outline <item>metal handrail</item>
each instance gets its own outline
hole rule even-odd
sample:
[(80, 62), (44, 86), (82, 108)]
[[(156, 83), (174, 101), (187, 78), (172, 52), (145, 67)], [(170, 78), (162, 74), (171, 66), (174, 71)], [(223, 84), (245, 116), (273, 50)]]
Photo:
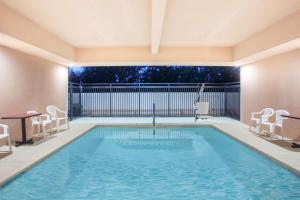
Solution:
[(239, 82), (229, 83), (144, 83), (140, 84), (132, 83), (101, 83), (85, 84), (71, 83), (73, 82), (69, 83), (69, 86), (74, 88), (81, 87), (88, 88), (92, 89), (95, 88), (112, 89), (110, 88), (119, 89), (135, 89), (144, 88), (149, 89), (170, 88), (168, 89), (189, 88), (198, 89), (204, 88), (203, 85), (206, 89), (211, 88), (217, 88), (221, 89), (225, 88), (229, 86), (231, 87), (235, 87), (235, 86), (239, 87), (240, 83)]
[(81, 86), (190, 86), (194, 85), (195, 86), (199, 86), (199, 87), (203, 84), (205, 84), (205, 86), (214, 86), (219, 85), (223, 86), (228, 85), (233, 85), (240, 84), (240, 82), (219, 83), (181, 83), (79, 83), (69, 82), (69, 84)]
[[(74, 86), (73, 84), (73, 87), (77, 87), (94, 88), (105, 88), (103, 89), (116, 88), (124, 89), (129, 88), (127, 89), (134, 88), (132, 89), (137, 88), (186, 88), (186, 86), (136, 86), (138, 87), (132, 86)], [(205, 86), (205, 88), (224, 88), (227, 86)], [(202, 86), (189, 86), (189, 88), (199, 88)], [(234, 85), (230, 86), (233, 87), (234, 87)]]

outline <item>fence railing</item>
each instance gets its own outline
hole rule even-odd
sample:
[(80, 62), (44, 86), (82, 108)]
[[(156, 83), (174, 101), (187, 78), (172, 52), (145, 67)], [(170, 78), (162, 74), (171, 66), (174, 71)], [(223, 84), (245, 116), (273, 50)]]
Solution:
[(155, 110), (156, 116), (171, 117), (194, 116), (193, 103), (196, 101), (208, 101), (210, 106), (209, 115), (216, 116), (226, 116), (239, 119), (240, 115), (240, 83), (235, 83), (217, 84), (205, 83), (203, 92), (199, 92), (203, 84), (201, 83), (155, 83), (113, 84), (81, 84), (69, 83), (69, 117), (135, 117), (152, 116), (153, 112), (153, 103), (155, 103)]

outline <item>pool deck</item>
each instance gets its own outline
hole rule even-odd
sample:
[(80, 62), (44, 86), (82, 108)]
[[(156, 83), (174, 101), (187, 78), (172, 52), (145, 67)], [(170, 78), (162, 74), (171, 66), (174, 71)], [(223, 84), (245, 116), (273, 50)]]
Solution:
[[(54, 134), (47, 140), (38, 144), (18, 147), (13, 147), (13, 153), (1, 159), (0, 160), (0, 186), (31, 167), (38, 162), (42, 160), (65, 145), (71, 142), (82, 135), (95, 126), (107, 125), (130, 126), (152, 126), (152, 118), (108, 118), (80, 118), (70, 122), (70, 129)], [(300, 152), (296, 152), (290, 151), (267, 141), (253, 134), (248, 132), (248, 126), (238, 121), (222, 117), (213, 117), (206, 120), (198, 120), (195, 124), (194, 118), (188, 117), (178, 117), (174, 118), (156, 118), (156, 126), (193, 126), (210, 125), (220, 130), (231, 137), (260, 152), (269, 158), (278, 162), (290, 170), (299, 175), (300, 175)], [(7, 146), (0, 147), (0, 151), (7, 149)]]

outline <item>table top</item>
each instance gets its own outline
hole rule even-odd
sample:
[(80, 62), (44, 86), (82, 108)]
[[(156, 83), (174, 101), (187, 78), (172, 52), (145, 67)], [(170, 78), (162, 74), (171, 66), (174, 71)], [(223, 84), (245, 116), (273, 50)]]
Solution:
[(281, 116), (294, 119), (300, 120), (300, 117), (299, 116), (287, 115), (281, 115)]
[(16, 114), (2, 117), (2, 119), (23, 119), (32, 117), (42, 115), (42, 113), (33, 114), (21, 113), (20, 114)]

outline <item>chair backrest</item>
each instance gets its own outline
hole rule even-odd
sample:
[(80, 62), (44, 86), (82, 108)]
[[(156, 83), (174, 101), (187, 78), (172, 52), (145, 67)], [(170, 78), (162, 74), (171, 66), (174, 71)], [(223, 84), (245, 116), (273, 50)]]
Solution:
[(288, 111), (284, 110), (276, 110), (275, 113), (276, 118), (275, 121), (275, 125), (281, 127), (283, 127), (283, 124), (284, 120), (288, 119), (288, 118), (281, 115), (290, 115), (290, 113)]
[[(32, 117), (31, 118), (32, 125), (36, 123), (39, 123), (39, 118), (36, 116)], [(33, 110), (29, 111), (27, 111), (27, 114), (38, 114), (38, 112)]]
[(0, 130), (0, 135), (9, 135), (9, 126), (4, 124), (0, 124), (0, 128), (1, 132)]
[(55, 105), (50, 105), (49, 107), (48, 105), (46, 109), (49, 114), (51, 119), (56, 119), (57, 117), (57, 113), (58, 107), (54, 106)]
[(262, 121), (263, 122), (268, 122), (269, 121), (269, 117), (274, 114), (274, 109), (270, 108), (266, 108), (262, 110), (263, 112), (262, 117), (261, 115)]
[(274, 114), (274, 109), (270, 108), (266, 108), (264, 109), (263, 110), (263, 115), (270, 115)]
[(209, 111), (209, 102), (196, 102), (195, 106), (196, 110), (196, 114), (200, 114), (207, 115)]

